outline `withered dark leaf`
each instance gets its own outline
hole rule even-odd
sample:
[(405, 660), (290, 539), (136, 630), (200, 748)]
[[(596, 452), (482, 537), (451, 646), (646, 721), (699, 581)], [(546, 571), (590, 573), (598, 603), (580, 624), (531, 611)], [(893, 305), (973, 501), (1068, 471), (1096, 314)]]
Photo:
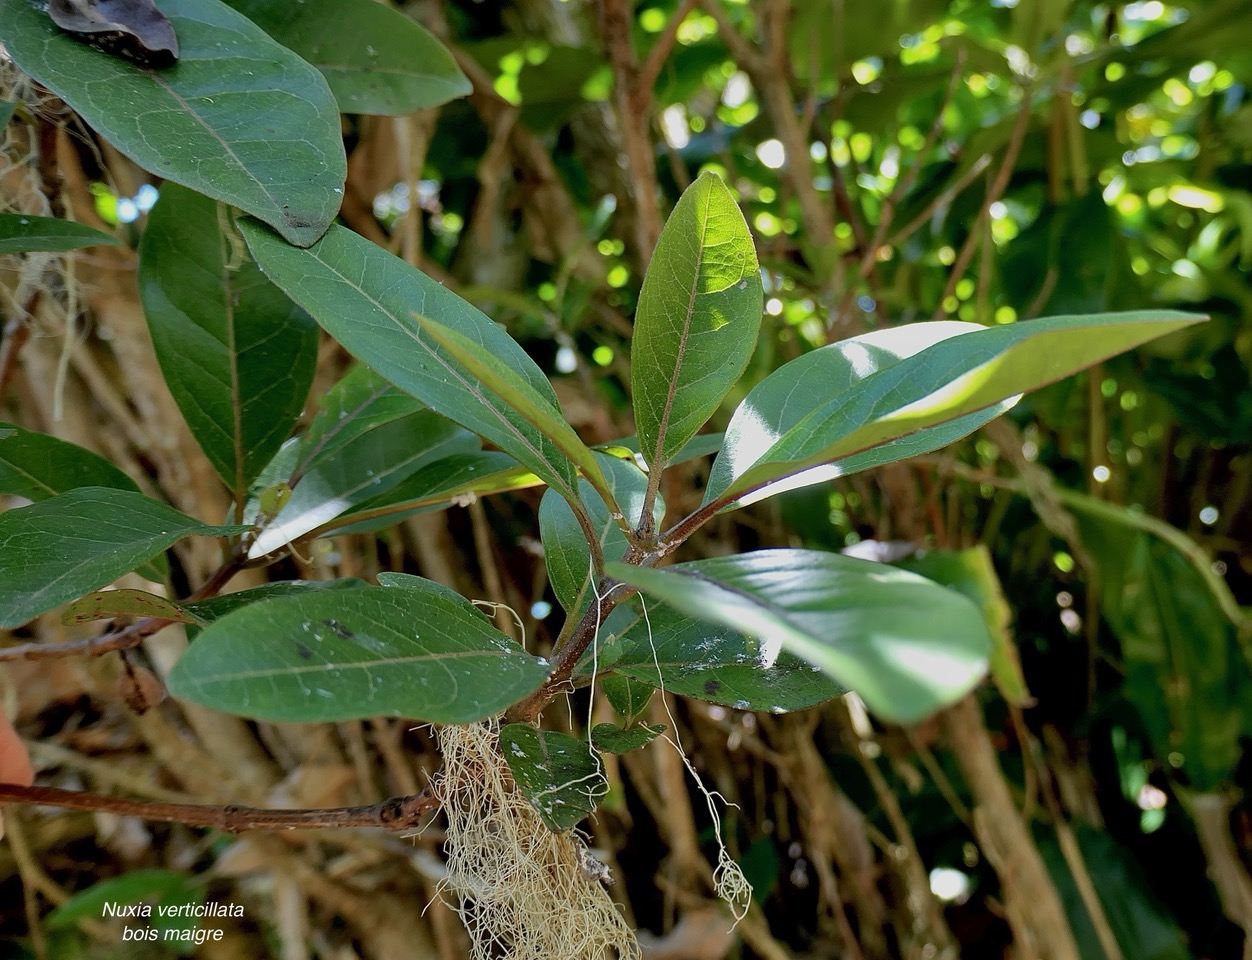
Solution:
[(76, 39), (146, 67), (158, 69), (172, 65), (178, 58), (178, 42), (172, 25), (151, 0), (49, 0), (48, 13), (53, 22)]

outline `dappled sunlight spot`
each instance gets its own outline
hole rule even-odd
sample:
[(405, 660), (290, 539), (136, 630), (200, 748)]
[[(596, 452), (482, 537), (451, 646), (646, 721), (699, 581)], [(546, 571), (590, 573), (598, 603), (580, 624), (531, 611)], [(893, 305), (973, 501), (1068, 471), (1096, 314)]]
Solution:
[(732, 476), (739, 476), (764, 455), (774, 444), (780, 435), (774, 426), (764, 418), (759, 409), (745, 404), (739, 411), (732, 426), (734, 431), (735, 442), (726, 446), (721, 454), (728, 458)]
[(248, 555), (249, 559), (256, 559), (266, 555), (345, 512), (353, 506), (353, 502), (346, 498), (335, 498), (319, 504), (314, 508), (266, 527), (251, 546)]
[(844, 469), (842, 463), (831, 463), (805, 470), (743, 496), (738, 501), (741, 506), (747, 506), (758, 501), (807, 486), (835, 479), (843, 475)]

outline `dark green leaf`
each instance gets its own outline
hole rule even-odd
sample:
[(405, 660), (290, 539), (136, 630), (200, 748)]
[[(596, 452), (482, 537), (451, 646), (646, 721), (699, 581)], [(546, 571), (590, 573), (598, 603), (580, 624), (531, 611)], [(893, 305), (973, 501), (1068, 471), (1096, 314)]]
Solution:
[(7, 125), (13, 114), (16, 108), (16, 103), (10, 101), (0, 100), (0, 129)]
[(385, 424), (422, 411), (425, 405), (395, 387), (366, 367), (358, 365), (337, 382), (322, 398), (308, 430), (301, 441), (297, 465), (289, 476), (293, 484), (316, 464), (330, 458), (358, 437)]
[(229, 489), (241, 496), (288, 437), (302, 409), (316, 366), (318, 333), (316, 324), (265, 278), (245, 256), (225, 205), (169, 182), (162, 188), (140, 245), (139, 289), (153, 342), (164, 377), (195, 438)]
[[(567, 612), (572, 614), (593, 601), (591, 554), (584, 532), (568, 503), (552, 491), (547, 491), (541, 501), (539, 519), (545, 558), (554, 593)], [(596, 453), (603, 475), (629, 524), (637, 526), (642, 514), (647, 478), (632, 461), (623, 460), (601, 453)], [(611, 511), (587, 481), (580, 480), (582, 498), (600, 542), (605, 559), (618, 560), (624, 555), (628, 546), (625, 534), (611, 515)], [(659, 526), (666, 509), (659, 496), (654, 505), (654, 517)]]
[(187, 535), (224, 536), (244, 530), (240, 527), (215, 527), (204, 525), (168, 506), (133, 492), (99, 487), (81, 487), (35, 504), (0, 515), (0, 627), (16, 627), (59, 605), (105, 585), (132, 570)]
[(1162, 764), (1173, 754), (1181, 754), (1191, 787), (1200, 791), (1216, 790), (1226, 784), (1241, 756), (1240, 739), (1252, 735), (1252, 646), (1240, 651), (1239, 626), (1252, 637), (1247, 615), (1234, 624), (1211, 586), (1212, 567), (1200, 548), (1178, 531), (1126, 508), (1070, 493), (1063, 500), (1077, 522), (1083, 546), (1097, 564), (1101, 612), (1119, 643), (1120, 661), (1125, 669), (1125, 695), (1136, 705)]
[(0, 214), (0, 255), (21, 253), (33, 251), (67, 251), (98, 244), (120, 245), (117, 239), (96, 229), (71, 221), (21, 214)]
[(372, 429), (355, 433), (348, 442), (325, 449), (296, 483), (285, 506), (262, 529), (248, 551), (251, 557), (262, 557), (334, 520), (348, 509), (390, 489), (425, 466), (447, 455), (475, 452), (479, 446), (478, 438), (430, 410), (423, 410), (395, 420), (378, 420)]
[(135, 617), (156, 617), (182, 623), (196, 623), (195, 616), (174, 602), (142, 590), (127, 588), (119, 588), (91, 593), (74, 601), (62, 612), (62, 622), (66, 624), (79, 624), (118, 616)]
[(226, 0), (274, 38), (320, 69), (344, 112), (401, 116), (470, 94), (472, 88), (451, 54), (436, 38), (408, 16), (374, 0), (300, 0), (299, 4), (268, 0)]
[(243, 209), (272, 225), (291, 243), (307, 245), (321, 235), (338, 211), (347, 170), (336, 103), (320, 73), (219, 0), (166, 0), (160, 8), (174, 26), (180, 46), (180, 60), (167, 70), (150, 71), (77, 42), (60, 30), (29, 0), (0, 0), (0, 35), (16, 65), (64, 99), (106, 139), (148, 171)]
[(575, 496), (575, 471), (557, 447), (501, 400), (483, 388), (450, 355), (422, 333), (413, 311), (433, 318), (474, 341), (482, 353), (496, 357), (520, 374), (540, 396), (559, 409), (552, 385), (521, 348), (502, 328), (449, 290), (371, 242), (342, 227), (334, 227), (309, 250), (294, 249), (257, 225), (245, 222), (240, 226), (255, 257), (270, 278), (307, 309), (332, 336), (380, 375), (444, 415), (488, 439), (568, 497)]
[(562, 733), (540, 730), (528, 724), (514, 723), (501, 728), (499, 740), (500, 748), (519, 789), (549, 828), (557, 832), (569, 830), (595, 810), (598, 801), (608, 790), (599, 759), (586, 741)]
[[(825, 398), (794, 422), (767, 409), (759, 413), (751, 396), (727, 433), (725, 464), (706, 493), (706, 502), (724, 499), (731, 503), (774, 482), (991, 407), (1019, 394), (1059, 380), (1112, 355), (1205, 319), (1172, 311), (1141, 311), (1126, 313), (1056, 317), (982, 329), (949, 337), (872, 375), (849, 391)], [(777, 433), (770, 422), (793, 423)], [(934, 449), (923, 436), (920, 449)]]
[(594, 727), (591, 735), (593, 744), (596, 749), (613, 754), (622, 754), (644, 747), (664, 731), (662, 726), (653, 727), (641, 725), (628, 729), (602, 722)]
[(636, 420), (644, 456), (653, 471), (666, 467), (712, 415), (742, 375), (755, 348), (762, 315), (762, 286), (753, 242), (744, 219), (729, 190), (715, 174), (705, 173), (682, 195), (661, 235), (640, 291), (632, 348), (631, 371)]
[(627, 724), (631, 724), (645, 712), (654, 693), (654, 687), (632, 679), (622, 674), (610, 673), (599, 678), (598, 682), (601, 689), (615, 710), (626, 720)]
[(758, 661), (768, 667), (787, 649), (860, 695), (870, 709), (887, 721), (912, 724), (964, 697), (985, 674), (991, 642), (979, 609), (963, 595), (916, 575), (868, 561), (812, 550), (766, 550), (691, 562), (656, 571), (617, 563), (608, 566), (608, 574), (639, 588), (683, 612), (760, 638)]
[(57, 438), (28, 430), (12, 424), (0, 422), (0, 493), (23, 497), (36, 503), (76, 487), (89, 486), (107, 487), (138, 492), (138, 486), (123, 472), (98, 454)]
[(326, 581), (306, 581), (302, 580), (280, 581), (199, 601), (185, 604), (184, 608), (202, 623), (207, 624), (223, 618), (229, 613), (260, 601), (277, 597), (284, 597), (320, 591), (350, 590), (368, 586), (366, 582), (357, 578), (340, 578)]
[[(844, 693), (847, 689), (819, 668), (768, 643), (684, 614), (664, 604), (649, 600), (647, 617), (638, 616), (602, 639), (599, 654), (599, 669), (613, 671), (602, 679), (607, 693), (616, 678), (682, 695), (743, 710), (795, 711), (818, 705)], [(588, 675), (593, 663), (585, 656), (578, 671)], [(632, 698), (638, 702), (638, 694), (632, 690)], [(638, 705), (641, 712), (647, 701)]]
[(426, 580), (419, 585), (311, 592), (265, 600), (230, 613), (206, 629), (171, 671), (168, 680), (172, 694), (225, 712), (275, 722), (337, 722), (376, 716), (402, 716), (436, 723), (465, 724), (494, 715), (540, 687), (548, 674), (547, 662), (532, 657), (494, 628), (471, 604), (452, 591)]

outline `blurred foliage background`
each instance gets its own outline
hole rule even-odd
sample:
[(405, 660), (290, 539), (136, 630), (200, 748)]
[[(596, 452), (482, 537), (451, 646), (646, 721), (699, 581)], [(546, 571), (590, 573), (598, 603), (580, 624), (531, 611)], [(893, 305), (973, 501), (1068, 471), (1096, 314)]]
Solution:
[[(755, 886), (755, 909), (732, 935), (708, 889), (716, 849), (705, 808), (670, 751), (626, 755), (594, 834), (620, 879), (613, 893), (648, 937), (649, 957), (1252, 958), (1252, 627), (1252, 285), (1252, 5), (1244, 1), (868, 0), (435, 0), (400, 5), (448, 41), (475, 87), (469, 99), (409, 117), (346, 117), (350, 172), (343, 221), (452, 286), (507, 326), (553, 377), (569, 419), (593, 442), (629, 435), (626, 362), (635, 298), (663, 215), (701, 169), (716, 169), (736, 191), (758, 243), (766, 284), (766, 331), (737, 399), (777, 364), (827, 342), (897, 323), (950, 317), (997, 325), (1045, 315), (1172, 305), (1213, 319), (1030, 396), (999, 422), (941, 454), (796, 492), (722, 518), (691, 544), (701, 555), (800, 543), (895, 559), (976, 594), (1004, 629), (995, 685), (918, 729), (882, 728), (846, 702), (795, 716), (753, 715), (690, 702), (672, 704), (691, 761), (728, 800), (727, 843)], [(230, 840), (115, 818), (25, 811), (9, 820), (14, 844), (0, 850), (0, 928), (50, 956), (110, 955), (108, 930), (33, 924), (43, 910), (92, 883), (144, 867), (198, 878), (200, 894), (247, 903), (248, 920), (200, 956), (461, 957), (466, 949), (450, 913), (421, 910), (439, 879), (439, 825), (413, 844), (344, 832)], [(185, 716), (177, 727), (131, 716), (115, 698), (108, 664), (15, 664), (9, 688), (39, 767), (67, 784), (241, 802), (329, 804), (409, 792), (438, 764), (428, 734), (388, 721), (299, 730)], [(123, 252), (76, 257), (81, 296), (48, 304), (0, 414), (103, 451), (184, 510), (211, 517), (225, 502), (156, 373)], [(522, 493), (407, 521), (382, 536), (339, 536), (280, 572), (322, 579), (406, 568), (524, 611), (531, 636), (550, 640), (558, 626), (535, 542), (537, 493)], [(153, 195), (139, 170), (74, 125), (59, 130), (55, 158), (75, 213), (137, 239)], [(176, 769), (208, 754), (232, 775), (197, 786)], [(699, 503), (701, 467), (664, 494), (674, 510)], [(328, 347), (319, 361), (321, 389), (342, 373), (347, 358)], [(181, 565), (193, 582), (212, 559), (187, 555)], [(26, 956), (17, 939), (0, 942), (0, 955)]]

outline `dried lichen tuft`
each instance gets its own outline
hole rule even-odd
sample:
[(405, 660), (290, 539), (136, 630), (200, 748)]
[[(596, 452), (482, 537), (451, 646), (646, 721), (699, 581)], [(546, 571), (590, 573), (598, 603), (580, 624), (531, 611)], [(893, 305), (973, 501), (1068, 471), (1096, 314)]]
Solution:
[(488, 722), (466, 726), (445, 726), (439, 735), (444, 771), (438, 790), (447, 819), (447, 875), (442, 884), (458, 896), (458, 910), (470, 934), (475, 960), (507, 956), (515, 960), (550, 960), (557, 957), (572, 960), (637, 960), (641, 955), (635, 936), (599, 880), (586, 867), (581, 843), (572, 833), (553, 833), (514, 786), (506, 764), (498, 749), (498, 724)]

